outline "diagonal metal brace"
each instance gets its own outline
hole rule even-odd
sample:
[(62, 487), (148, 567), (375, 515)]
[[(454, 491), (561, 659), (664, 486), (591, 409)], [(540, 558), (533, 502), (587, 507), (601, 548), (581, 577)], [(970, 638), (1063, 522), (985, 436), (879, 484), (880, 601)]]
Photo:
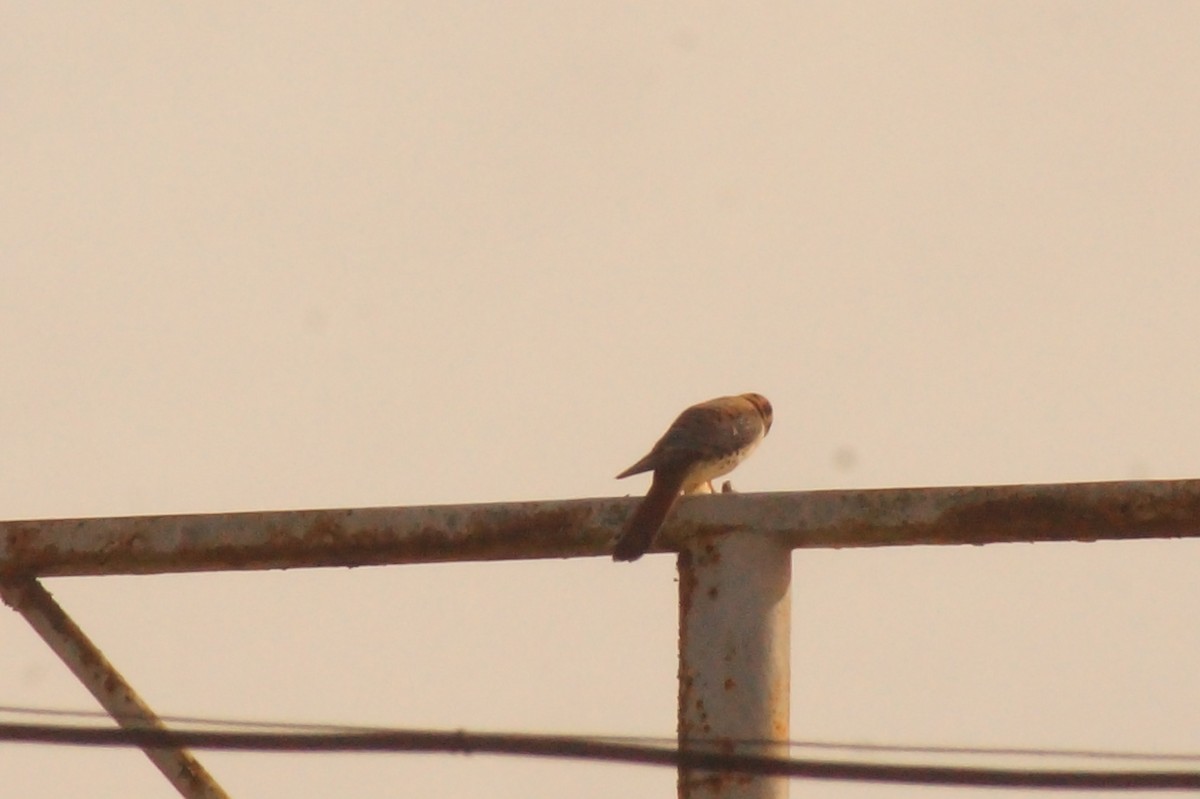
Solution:
[[(26, 620), (122, 728), (166, 730), (162, 722), (39, 582), (33, 577), (7, 576), (0, 579), (0, 599), (24, 616)], [(186, 749), (142, 747), (146, 755), (185, 799), (229, 799), (226, 793), (203, 767)]]

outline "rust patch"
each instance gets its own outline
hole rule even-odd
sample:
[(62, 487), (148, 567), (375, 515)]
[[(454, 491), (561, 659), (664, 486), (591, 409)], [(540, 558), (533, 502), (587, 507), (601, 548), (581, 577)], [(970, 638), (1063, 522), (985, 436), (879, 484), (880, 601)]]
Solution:
[[(320, 557), (323, 564), (348, 566), (377, 565), (404, 562), (444, 562), (497, 559), (512, 556), (517, 543), (546, 557), (575, 555), (591, 532), (587, 525), (590, 515), (588, 508), (559, 509), (528, 513), (504, 513), (500, 507), (468, 514), (466, 520), (452, 519), (440, 525), (429, 524), (402, 535), (389, 526), (355, 526), (351, 529), (333, 513), (319, 513), (298, 538), (285, 529), (271, 537), (270, 555), (289, 561), (307, 556)], [(231, 551), (245, 551), (240, 547)]]
[(1004, 537), (1017, 530), (1034, 538), (1040, 538), (1067, 529), (1088, 531), (1088, 537), (1076, 540), (1094, 540), (1123, 527), (1126, 514), (1113, 507), (1107, 507), (1102, 503), (1083, 503), (1062, 497), (1044, 496), (1013, 496), (950, 509), (941, 515), (938, 526), (944, 528), (955, 540), (982, 543)]
[(685, 546), (677, 555), (677, 571), (679, 603), (679, 631), (678, 650), (679, 654), (678, 677), (677, 734), (681, 741), (694, 737), (697, 731), (688, 711), (692, 706), (692, 698), (695, 690), (694, 675), (685, 669), (685, 654), (688, 650), (688, 639), (689, 627), (697, 585), (693, 551)]
[(693, 796), (699, 792), (712, 794), (718, 796), (723, 795), (726, 791), (726, 786), (730, 775), (722, 772), (689, 772), (684, 780), (685, 786), (682, 796)]
[[(1195, 529), (1200, 518), (1200, 496), (1194, 490), (1159, 484), (1128, 484), (1115, 491), (1118, 484), (1096, 484), (909, 490), (909, 501), (919, 500), (921, 491), (943, 493), (946, 509), (931, 521), (882, 524), (868, 519), (846, 527), (844, 534), (858, 543), (956, 544), (982, 544), (1019, 541), (1091, 541), (1115, 539), (1165, 538)], [(903, 508), (893, 508), (887, 514), (903, 518)]]
[(0, 575), (60, 576), (94, 574), (136, 574), (326, 566), (384, 565), (397, 563), (567, 557), (601, 554), (611, 549), (611, 517), (621, 509), (620, 501), (566, 501), (403, 508), (369, 508), (0, 522)]
[(690, 550), (685, 548), (677, 554), (677, 572), (679, 583), (680, 613), (681, 622), (680, 631), (681, 638), (680, 642), (681, 646), (680, 651), (684, 651), (684, 637), (686, 633), (686, 624), (682, 621), (689, 617), (697, 585), (697, 580), (693, 554)]
[(59, 548), (54, 541), (43, 542), (41, 532), (38, 528), (32, 525), (13, 524), (5, 526), (5, 539), (8, 556), (0, 566), (0, 574), (7, 576), (18, 576), (24, 574), (35, 574), (43, 564), (53, 562), (58, 558)]
[[(566, 556), (578, 549), (580, 531), (586, 527), (592, 513), (588, 508), (578, 507), (571, 509), (556, 509), (515, 514), (507, 514), (502, 518), (483, 518), (475, 525), (469, 525), (464, 531), (464, 535), (479, 542), (473, 549), (485, 555), (503, 556), (512, 550), (512, 540), (520, 540), (523, 546), (539, 551), (556, 553), (560, 557)], [(455, 546), (462, 546), (461, 536), (455, 536)]]

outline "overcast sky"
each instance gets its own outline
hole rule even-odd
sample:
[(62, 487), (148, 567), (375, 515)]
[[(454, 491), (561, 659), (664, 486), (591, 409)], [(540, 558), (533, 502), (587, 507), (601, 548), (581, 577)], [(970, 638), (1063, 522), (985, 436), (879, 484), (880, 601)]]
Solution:
[[(722, 394), (759, 391), (775, 404), (772, 435), (734, 477), (742, 491), (1200, 477), (1200, 324), (1200, 5), (1186, 2), (911, 2), (901, 3), (201, 3), (8, 4), (0, 12), (0, 364), (0, 519), (552, 499), (642, 493), (646, 480), (615, 481), (684, 406)], [(622, 565), (608, 559), (48, 581), (48, 587), (158, 712), (219, 718), (668, 737), (675, 733), (676, 607), (674, 558), (665, 554)], [(1200, 751), (1198, 541), (797, 552), (794, 564), (792, 737), (875, 743)], [(670, 797), (676, 777), (669, 769), (451, 756), (295, 756), (198, 753), (232, 796)], [(173, 791), (138, 751), (0, 747), (5, 796), (169, 797)], [(15, 613), (0, 611), (0, 705), (94, 710), (97, 705)], [(793, 784), (793, 794), (859, 799), (930, 796), (927, 789)]]

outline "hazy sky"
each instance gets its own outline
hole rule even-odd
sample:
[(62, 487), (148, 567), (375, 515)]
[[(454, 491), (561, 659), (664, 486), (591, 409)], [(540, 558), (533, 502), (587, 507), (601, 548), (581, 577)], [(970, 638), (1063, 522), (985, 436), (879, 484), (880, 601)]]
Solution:
[[(572, 498), (643, 492), (646, 480), (613, 481), (688, 403), (757, 390), (775, 403), (775, 428), (734, 480), (742, 491), (1200, 477), (1200, 324), (1200, 5), (1187, 2), (911, 2), (899, 3), (201, 3), (7, 4), (0, 12), (0, 363), (0, 516), (5, 519)], [(588, 560), (47, 581), (56, 596), (159, 713), (242, 719), (671, 737), (675, 729), (676, 605), (673, 557), (656, 555), (633, 564)], [(886, 743), (1200, 751), (1199, 542), (1191, 541), (798, 552), (794, 565), (792, 737)], [(477, 757), (198, 754), (232, 796), (671, 797), (671, 770)], [(173, 791), (138, 751), (0, 747), (5, 796), (168, 797)], [(16, 614), (0, 611), (0, 704), (92, 710), (97, 705)], [(933, 795), (928, 789), (794, 783), (793, 796), (882, 799)]]

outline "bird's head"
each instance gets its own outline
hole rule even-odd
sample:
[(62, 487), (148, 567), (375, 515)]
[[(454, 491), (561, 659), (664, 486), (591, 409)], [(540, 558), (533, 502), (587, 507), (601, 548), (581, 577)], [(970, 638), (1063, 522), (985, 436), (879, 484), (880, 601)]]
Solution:
[(764, 435), (770, 430), (773, 419), (773, 410), (770, 402), (765, 397), (760, 394), (754, 393), (741, 394), (741, 397), (751, 403), (758, 411), (763, 420), (764, 426)]

